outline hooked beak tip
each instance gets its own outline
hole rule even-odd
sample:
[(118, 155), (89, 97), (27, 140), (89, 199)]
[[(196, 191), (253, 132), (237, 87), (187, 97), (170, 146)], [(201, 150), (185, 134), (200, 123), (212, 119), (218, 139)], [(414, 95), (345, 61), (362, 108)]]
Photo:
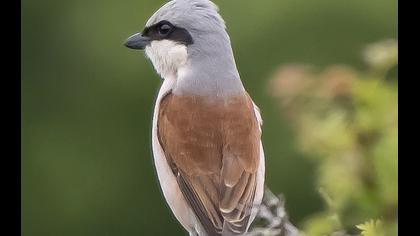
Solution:
[(147, 37), (142, 36), (141, 33), (136, 33), (128, 38), (124, 44), (124, 46), (125, 46), (131, 49), (143, 50), (149, 44), (151, 40)]

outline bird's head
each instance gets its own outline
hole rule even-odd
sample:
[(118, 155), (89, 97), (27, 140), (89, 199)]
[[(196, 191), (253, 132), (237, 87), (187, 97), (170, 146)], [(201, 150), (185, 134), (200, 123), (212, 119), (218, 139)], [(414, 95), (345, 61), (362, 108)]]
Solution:
[(195, 64), (194, 68), (198, 69), (204, 65), (210, 69), (220, 63), (228, 66), (234, 63), (232, 50), (229, 37), (225, 29), (225, 25), (224, 21), (218, 12), (218, 8), (214, 3), (209, 0), (172, 0), (165, 4), (150, 17), (142, 31), (133, 35), (127, 39), (125, 46), (132, 49), (145, 49), (146, 55), (152, 62), (157, 72), (164, 78), (172, 76), (176, 77), (179, 69), (187, 64), (191, 67), (191, 63)]

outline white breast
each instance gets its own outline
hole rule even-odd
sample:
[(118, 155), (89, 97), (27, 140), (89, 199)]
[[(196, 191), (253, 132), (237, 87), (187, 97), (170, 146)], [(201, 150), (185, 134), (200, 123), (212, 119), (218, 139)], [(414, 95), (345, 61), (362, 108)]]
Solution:
[(157, 98), (153, 117), (152, 138), (152, 147), (155, 166), (162, 191), (165, 198), (170, 208), (177, 219), (188, 232), (199, 232), (199, 235), (204, 235), (202, 227), (198, 222), (193, 211), (185, 200), (183, 195), (178, 185), (176, 178), (168, 164), (162, 148), (158, 140), (157, 131), (157, 123), (159, 111), (159, 107), (161, 100), (175, 85), (175, 79), (167, 78), (164, 81), (161, 87)]

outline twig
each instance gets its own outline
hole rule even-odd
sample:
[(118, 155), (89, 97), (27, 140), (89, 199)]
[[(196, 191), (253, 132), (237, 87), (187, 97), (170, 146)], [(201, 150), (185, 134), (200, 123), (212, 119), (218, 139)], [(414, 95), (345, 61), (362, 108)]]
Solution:
[(288, 218), (285, 208), (285, 200), (283, 195), (276, 196), (266, 187), (263, 200), (260, 207), (259, 211), (255, 220), (255, 225), (252, 226), (250, 231), (246, 236), (300, 236), (299, 230), (295, 226), (291, 224)]

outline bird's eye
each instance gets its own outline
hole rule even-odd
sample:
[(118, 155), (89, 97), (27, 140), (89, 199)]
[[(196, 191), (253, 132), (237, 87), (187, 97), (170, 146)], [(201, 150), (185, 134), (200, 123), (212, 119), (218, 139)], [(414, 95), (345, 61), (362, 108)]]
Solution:
[(164, 25), (159, 26), (158, 31), (160, 35), (164, 36), (168, 34), (172, 28), (171, 26), (167, 24), (162, 24)]

